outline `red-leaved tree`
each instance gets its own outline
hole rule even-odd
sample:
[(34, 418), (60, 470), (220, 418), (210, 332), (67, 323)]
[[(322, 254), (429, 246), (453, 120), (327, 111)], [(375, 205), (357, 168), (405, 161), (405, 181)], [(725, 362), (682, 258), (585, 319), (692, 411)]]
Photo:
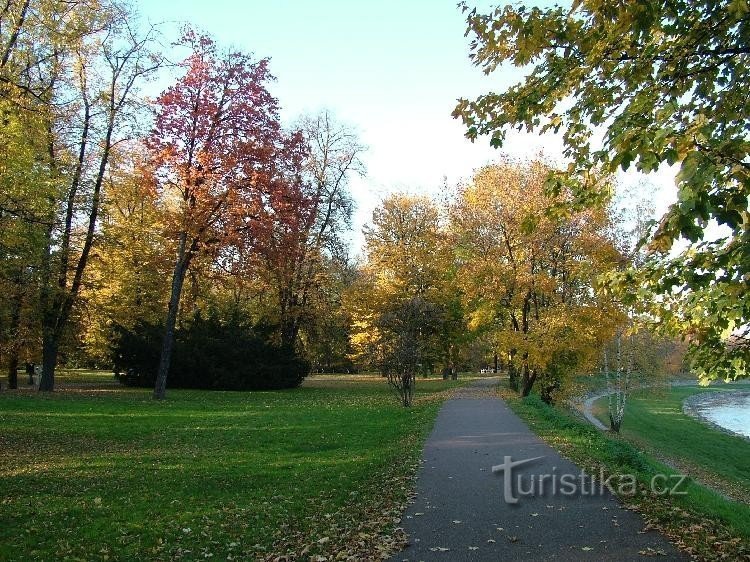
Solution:
[(279, 172), (278, 160), (283, 158), (293, 140), (286, 139), (280, 125), (276, 101), (265, 87), (271, 78), (267, 59), (256, 60), (244, 53), (219, 50), (211, 38), (188, 30), (183, 35), (182, 43), (191, 49), (191, 54), (182, 63), (184, 75), (156, 100), (157, 113), (154, 127), (146, 142), (151, 155), (152, 177), (169, 212), (169, 234), (176, 244), (175, 261), (162, 350), (153, 398), (164, 398), (174, 339), (174, 333), (184, 279), (193, 259), (201, 253), (214, 253), (238, 243), (238, 239), (257, 227), (261, 209), (268, 195), (286, 183), (275, 179)]

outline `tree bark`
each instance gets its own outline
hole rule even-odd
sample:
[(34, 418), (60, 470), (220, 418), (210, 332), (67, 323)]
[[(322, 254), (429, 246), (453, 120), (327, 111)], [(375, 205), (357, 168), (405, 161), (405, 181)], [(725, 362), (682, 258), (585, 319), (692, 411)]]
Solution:
[(187, 237), (184, 232), (181, 236), (178, 257), (173, 274), (171, 293), (166, 320), (159, 365), (154, 389), (153, 398), (159, 400), (164, 399), (166, 394), (166, 383), (171, 361), (174, 339), (174, 335), (180, 299), (189, 260), (185, 250)]
[(9, 357), (8, 376), (8, 389), (18, 389), (18, 354), (17, 350), (13, 349), (10, 353)]
[(43, 337), (42, 356), (42, 372), (39, 387), (39, 391), (52, 391), (54, 387), (55, 366), (56, 366), (59, 347), (58, 336), (54, 333), (44, 329)]
[(498, 372), (498, 354), (496, 351), (494, 354), (494, 360), (493, 373), (497, 374)]
[[(8, 376), (8, 389), (18, 389), (18, 374), (17, 374), (19, 359), (19, 346), (18, 339), (21, 322), (21, 311), (23, 303), (23, 287), (19, 286), (13, 302), (10, 321), (9, 332), (11, 343), (9, 353)], [(23, 282), (22, 279), (18, 279), (19, 285)]]
[(521, 393), (523, 397), (527, 397), (530, 393), (533, 387), (535, 381), (537, 377), (536, 371), (529, 368), (527, 361), (527, 355), (528, 354), (524, 353), (524, 364), (522, 370), (522, 389)]
[(510, 388), (515, 391), (519, 393), (520, 387), (519, 381), (520, 377), (517, 367), (514, 362), (515, 356), (518, 352), (514, 349), (511, 349), (508, 355), (508, 362), (509, 384)]

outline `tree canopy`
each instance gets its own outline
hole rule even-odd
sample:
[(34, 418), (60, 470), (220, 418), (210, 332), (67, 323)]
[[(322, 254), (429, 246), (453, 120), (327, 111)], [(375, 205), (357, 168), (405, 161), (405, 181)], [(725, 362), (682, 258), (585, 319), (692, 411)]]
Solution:
[(538, 379), (544, 399), (551, 401), (568, 381), (572, 372), (581, 371), (596, 361), (600, 349), (612, 336), (623, 319), (622, 311), (598, 290), (597, 276), (621, 264), (622, 257), (611, 239), (609, 215), (602, 209), (587, 209), (564, 215), (549, 212), (565, 195), (552, 198), (545, 194), (544, 187), (550, 168), (538, 160), (528, 163), (505, 162), (479, 169), (471, 183), (463, 188), (451, 210), (451, 224), (458, 264), (458, 277), (466, 303), (468, 327), (488, 331), (494, 338), (496, 349), (503, 351), (508, 360), (512, 385), (527, 396)]
[[(578, 203), (592, 204), (604, 195), (593, 178), (633, 167), (647, 174), (663, 166), (677, 165), (677, 200), (651, 231), (647, 240), (649, 255), (642, 267), (611, 275), (612, 287), (627, 304), (641, 304), (659, 329), (688, 336), (696, 366), (703, 378), (746, 376), (749, 357), (750, 304), (748, 288), (750, 256), (750, 216), (747, 209), (750, 190), (749, 128), (750, 100), (746, 94), (750, 85), (750, 8), (745, 1), (696, 2), (664, 0), (643, 2), (576, 0), (570, 7), (532, 8), (510, 5), (483, 14), (462, 3), (471, 37), (471, 59), (488, 74), (507, 63), (529, 70), (522, 82), (501, 93), (488, 93), (472, 101), (461, 99), (453, 114), (463, 119), (470, 139), (489, 134), (492, 146), (502, 146), (510, 129), (562, 133), (568, 168), (551, 176), (548, 188), (557, 192), (565, 185), (572, 189)], [(719, 236), (705, 235), (710, 223), (719, 224)]]

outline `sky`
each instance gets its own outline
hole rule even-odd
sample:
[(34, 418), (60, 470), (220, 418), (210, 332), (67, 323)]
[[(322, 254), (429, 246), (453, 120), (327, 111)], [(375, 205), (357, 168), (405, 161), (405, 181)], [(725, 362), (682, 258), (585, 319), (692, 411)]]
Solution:
[[(452, 0), (134, 0), (141, 17), (153, 23), (161, 23), (167, 40), (176, 39), (181, 22), (188, 22), (215, 37), (221, 45), (235, 47), (271, 59), (270, 67), (277, 80), (269, 88), (279, 101), (285, 123), (291, 123), (300, 115), (327, 109), (357, 132), (368, 149), (363, 158), (368, 171), (365, 178), (354, 178), (350, 186), (357, 208), (353, 222), (352, 244), (355, 254), (362, 243), (361, 229), (384, 196), (399, 191), (437, 195), (448, 185), (470, 177), (475, 169), (505, 154), (518, 157), (532, 157), (541, 152), (553, 160), (560, 158), (562, 145), (558, 137), (517, 133), (510, 136), (501, 151), (491, 148), (487, 138), (472, 143), (465, 138), (462, 123), (450, 116), (458, 98), (474, 98), (489, 91), (500, 91), (523, 78), (519, 69), (502, 68), (487, 77), (469, 61), (469, 38), (465, 37), (465, 19)], [(673, 172), (664, 170), (653, 179), (656, 211), (663, 212), (674, 197)], [(638, 183), (639, 177), (629, 174), (621, 179), (624, 187)], [(485, 9), (493, 4), (484, 0), (469, 3)]]

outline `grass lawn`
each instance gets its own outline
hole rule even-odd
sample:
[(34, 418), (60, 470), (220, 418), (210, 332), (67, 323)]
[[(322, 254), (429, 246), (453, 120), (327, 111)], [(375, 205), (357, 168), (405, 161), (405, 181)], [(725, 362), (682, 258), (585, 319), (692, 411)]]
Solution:
[[(46, 396), (30, 391), (0, 392), (0, 560), (205, 560), (260, 559), (288, 553), (374, 552), (386, 541), (411, 485), (410, 475), (446, 390), (465, 381), (417, 380), (418, 403), (411, 409), (402, 408), (381, 379), (372, 377), (311, 377), (297, 390), (266, 392), (219, 392), (170, 390), (166, 402), (153, 402), (147, 389), (125, 389), (111, 382), (111, 375), (85, 372), (61, 375), (61, 390)], [(76, 376), (85, 383), (76, 389)]]
[[(500, 391), (509, 405), (539, 436), (591, 474), (598, 474), (601, 469), (605, 475), (630, 474), (636, 477), (640, 485), (637, 495), (620, 498), (627, 506), (642, 513), (648, 526), (659, 529), (682, 549), (704, 560), (744, 560), (750, 557), (750, 505), (728, 499), (688, 478), (681, 489), (686, 495), (656, 495), (650, 492), (649, 486), (653, 476), (659, 474), (674, 474), (680, 472), (660, 462), (626, 437), (601, 432), (563, 408), (547, 406), (535, 394), (523, 400), (506, 388)], [(739, 447), (741, 440), (732, 438), (732, 446), (725, 449), (716, 448), (713, 467), (717, 474), (722, 472), (725, 458), (737, 463), (729, 472), (741, 471), (750, 459), (747, 449), (741, 450), (736, 454), (732, 447)], [(696, 428), (687, 425), (684, 434), (676, 430), (671, 436), (670, 451), (678, 451), (703, 438), (703, 433), (692, 433)], [(747, 486), (748, 473), (745, 467), (744, 477), (737, 473)]]
[[(672, 465), (678, 467), (698, 479), (743, 503), (750, 504), (750, 441), (723, 433), (683, 413), (682, 404), (686, 397), (702, 392), (745, 390), (750, 389), (750, 385), (738, 385), (705, 387), (693, 386), (680, 386), (667, 390), (652, 391), (648, 389), (640, 391), (629, 398), (621, 431), (624, 438)], [(607, 425), (607, 399), (603, 398), (594, 403), (594, 414)]]

